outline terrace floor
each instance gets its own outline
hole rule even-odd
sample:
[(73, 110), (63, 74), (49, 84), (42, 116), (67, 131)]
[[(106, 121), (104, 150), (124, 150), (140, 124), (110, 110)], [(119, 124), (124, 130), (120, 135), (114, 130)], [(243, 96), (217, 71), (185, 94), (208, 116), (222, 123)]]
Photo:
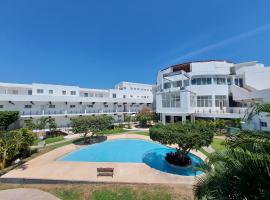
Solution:
[[(66, 183), (70, 182), (87, 183), (113, 183), (111, 182), (120, 183), (168, 183), (193, 185), (195, 178), (191, 176), (182, 176), (165, 173), (151, 168), (147, 165), (143, 163), (112, 163), (90, 162), (75, 162), (57, 161), (58, 158), (68, 153), (81, 147), (80, 145), (70, 144), (51, 151), (27, 162), (18, 168), (14, 169), (1, 177), (0, 182), (19, 183)], [(113, 167), (115, 172), (113, 178), (109, 177), (97, 177), (96, 167)], [(108, 136), (108, 140), (123, 138), (129, 138), (151, 140), (148, 136), (133, 134), (118, 134)], [(205, 160), (205, 155), (200, 152), (191, 152)]]

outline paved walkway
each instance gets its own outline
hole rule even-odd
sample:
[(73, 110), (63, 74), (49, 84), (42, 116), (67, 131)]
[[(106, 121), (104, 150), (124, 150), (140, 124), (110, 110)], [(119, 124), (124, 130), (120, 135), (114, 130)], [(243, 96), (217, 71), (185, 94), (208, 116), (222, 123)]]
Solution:
[(36, 189), (16, 188), (18, 189), (12, 189), (4, 190), (0, 191), (0, 200), (61, 200), (49, 193)]
[[(40, 156), (9, 172), (1, 177), (0, 181), (12, 181), (16, 182), (41, 183), (46, 183), (46, 181), (53, 183), (76, 182), (105, 182), (128, 183), (163, 183), (188, 184), (190, 185), (194, 183), (194, 177), (190, 176), (180, 176), (162, 172), (154, 169), (143, 163), (117, 163), (85, 162), (73, 162), (59, 161), (58, 158), (81, 147), (75, 144), (71, 144), (56, 149)], [(109, 177), (96, 177), (96, 167), (112, 167), (116, 170), (113, 178)], [(129, 138), (149, 140), (151, 139), (147, 136), (134, 134), (109, 135), (108, 136), (108, 140), (123, 138)], [(200, 152), (192, 152), (203, 159), (207, 158)]]

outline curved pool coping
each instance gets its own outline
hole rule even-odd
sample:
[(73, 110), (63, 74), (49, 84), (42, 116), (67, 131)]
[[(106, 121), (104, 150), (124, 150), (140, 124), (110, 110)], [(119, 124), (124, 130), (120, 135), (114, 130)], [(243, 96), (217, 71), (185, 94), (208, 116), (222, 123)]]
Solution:
[[(22, 166), (11, 171), (1, 177), (2, 180), (20, 180), (34, 182), (35, 180), (39, 182), (45, 181), (53, 181), (58, 184), (62, 181), (78, 182), (97, 183), (140, 183), (171, 184), (178, 184), (193, 185), (196, 177), (192, 176), (184, 176), (171, 174), (156, 170), (143, 163), (114, 163), (106, 162), (108, 163), (90, 162), (72, 162), (66, 161), (64, 162), (57, 160), (61, 157), (75, 150), (85, 147), (85, 145), (80, 145), (70, 144), (51, 151), (29, 161)], [(124, 138), (149, 140), (153, 142), (148, 136), (133, 134), (116, 134), (107, 136), (107, 140), (119, 139)], [(113, 178), (109, 177), (96, 177), (96, 167), (113, 167), (115, 170), (115, 174)], [(205, 155), (198, 151), (192, 151), (190, 152), (204, 160), (207, 159)], [(169, 147), (175, 148), (175, 145), (170, 145)]]

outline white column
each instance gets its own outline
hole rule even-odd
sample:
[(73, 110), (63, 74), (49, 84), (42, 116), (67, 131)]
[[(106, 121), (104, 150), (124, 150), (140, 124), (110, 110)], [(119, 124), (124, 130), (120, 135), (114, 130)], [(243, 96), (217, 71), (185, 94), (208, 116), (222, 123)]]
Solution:
[(186, 123), (186, 115), (182, 115), (182, 122), (183, 124)]
[(165, 126), (166, 121), (165, 117), (166, 115), (165, 114), (161, 114), (162, 122)]

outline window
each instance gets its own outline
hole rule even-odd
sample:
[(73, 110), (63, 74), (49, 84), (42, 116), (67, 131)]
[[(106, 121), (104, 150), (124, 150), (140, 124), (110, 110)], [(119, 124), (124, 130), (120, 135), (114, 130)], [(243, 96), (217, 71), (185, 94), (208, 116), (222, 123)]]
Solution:
[(49, 90), (49, 94), (53, 94), (53, 90)]
[(212, 96), (208, 95), (210, 96), (206, 95), (208, 96), (197, 96), (197, 107), (212, 107)]
[(108, 108), (108, 105), (104, 105), (105, 108)]
[(39, 94), (43, 94), (44, 92), (44, 90), (42, 89), (37, 89), (37, 93)]
[(214, 78), (214, 83), (218, 85), (225, 85), (226, 83), (226, 78)]
[(212, 78), (208, 77), (209, 78), (194, 78), (191, 80), (191, 84), (194, 85), (211, 85), (212, 83)]
[(180, 101), (180, 93), (178, 92), (170, 92), (168, 93), (163, 93), (162, 96), (162, 107), (167, 108), (171, 108), (169, 107), (176, 108), (181, 106)]
[(113, 98), (116, 98), (116, 94), (114, 93), (112, 94)]
[(76, 91), (70, 91), (71, 96), (72, 95), (76, 95)]
[(235, 85), (240, 86), (238, 87), (243, 87), (243, 79), (241, 78), (235, 78)]
[(88, 93), (84, 93), (84, 97), (88, 97)]
[(62, 92), (62, 95), (66, 95), (66, 91), (64, 89)]
[(28, 90), (28, 95), (32, 95), (32, 90)]
[(119, 108), (123, 106), (122, 105), (118, 105)]
[(227, 99), (228, 98), (224, 95), (216, 95), (215, 98), (215, 107), (220, 107), (222, 109), (224, 107), (226, 107)]
[(92, 108), (93, 108), (93, 105), (87, 105), (87, 107)]
[(75, 108), (77, 106), (75, 105), (70, 105), (70, 108)]
[(171, 87), (171, 83), (169, 82), (165, 83), (164, 84), (164, 89), (172, 88)]
[(0, 105), (0, 109), (3, 109), (4, 107), (4, 105)]
[(260, 125), (262, 127), (267, 127), (267, 122), (262, 122), (261, 120)]
[(24, 108), (32, 108), (32, 105), (25, 105)]
[(184, 80), (184, 86), (189, 86), (189, 80)]
[(126, 95), (123, 95), (123, 98), (126, 98)]
[(55, 108), (57, 106), (53, 105), (49, 105), (49, 108)]
[(15, 95), (19, 94), (18, 93), (18, 90), (12, 90), (12, 94)]
[(192, 94), (190, 96), (190, 106), (192, 107), (196, 107), (196, 95)]
[(174, 81), (173, 83), (173, 87), (182, 87), (182, 81)]

